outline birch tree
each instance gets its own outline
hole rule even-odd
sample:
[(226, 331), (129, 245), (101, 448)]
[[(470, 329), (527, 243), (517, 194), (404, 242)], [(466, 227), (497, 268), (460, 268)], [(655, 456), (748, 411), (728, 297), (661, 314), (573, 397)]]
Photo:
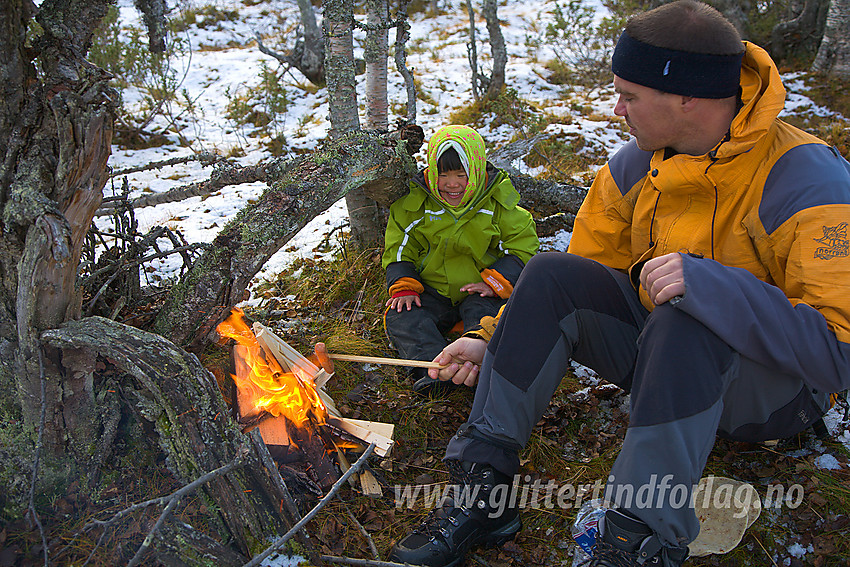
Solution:
[(831, 0), (828, 11), (824, 34), (811, 70), (844, 80), (850, 78), (850, 0)]
[[(328, 0), (325, 4), (324, 16), (323, 20), (325, 29), (325, 71), (328, 93), (329, 115), (331, 126), (331, 136), (336, 136), (360, 129), (357, 101), (353, 44), (353, 0)], [(363, 189), (354, 189), (346, 194), (346, 204), (348, 209), (352, 244), (359, 249), (378, 245), (382, 231), (377, 204), (364, 193)]]
[(489, 42), (491, 50), (491, 55), (493, 59), (493, 68), (489, 83), (487, 90), (487, 98), (494, 101), (501, 93), (505, 85), (505, 71), (507, 60), (507, 54), (506, 47), (497, 11), (497, 0), (484, 0), (482, 12), (485, 18), (489, 35)]
[(383, 130), (388, 129), (388, 98), (387, 91), (388, 69), (387, 61), (388, 55), (388, 9), (387, 0), (367, 0), (367, 29), (365, 51), (366, 75), (366, 129)]

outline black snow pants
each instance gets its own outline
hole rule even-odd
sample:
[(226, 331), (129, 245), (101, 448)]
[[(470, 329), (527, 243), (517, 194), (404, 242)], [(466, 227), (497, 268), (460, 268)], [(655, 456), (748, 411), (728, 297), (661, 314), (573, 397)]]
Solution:
[[(404, 309), (400, 312), (389, 308), (385, 311), (384, 322), (388, 338), (404, 359), (431, 361), (448, 345), (445, 336), (459, 320), (463, 322), (463, 331), (465, 332), (476, 326), (482, 317), (496, 315), (506, 300), (495, 297), (482, 297), (478, 294), (471, 294), (456, 305), (448, 298), (440, 294), (429, 286), (425, 286), (424, 292), (420, 295), (421, 307), (413, 306), (410, 311)], [(424, 377), (424, 369), (413, 369), (419, 373), (414, 378)]]

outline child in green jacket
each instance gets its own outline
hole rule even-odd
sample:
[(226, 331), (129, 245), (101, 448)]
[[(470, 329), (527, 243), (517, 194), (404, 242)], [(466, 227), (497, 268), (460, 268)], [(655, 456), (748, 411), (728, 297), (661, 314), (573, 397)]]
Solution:
[[(474, 129), (453, 124), (439, 129), (429, 141), (427, 155), (428, 165), (410, 182), (410, 193), (391, 205), (382, 264), (386, 270), (389, 299), (386, 304), (385, 325), (389, 339), (404, 358), (431, 362), (447, 344), (443, 335), (461, 320), (465, 331), (477, 325), (482, 317), (495, 315), (508, 298), (525, 264), (537, 251), (539, 243), (531, 213), (516, 205), (520, 198), (507, 175), (486, 162), (484, 141)], [(415, 368), (414, 392), (427, 394), (451, 384), (430, 379), (422, 368)]]

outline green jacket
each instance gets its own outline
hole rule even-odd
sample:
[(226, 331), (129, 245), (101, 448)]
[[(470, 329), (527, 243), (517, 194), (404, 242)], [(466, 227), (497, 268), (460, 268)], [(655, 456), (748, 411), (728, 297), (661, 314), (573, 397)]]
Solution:
[(414, 282), (430, 286), (456, 304), (469, 295), (459, 288), (470, 283), (484, 280), (493, 287), (500, 285), (491, 278), (503, 278), (508, 283), (507, 297), (523, 266), (537, 251), (539, 244), (534, 222), (529, 212), (518, 206), (519, 195), (505, 173), (487, 163), (487, 184), (471, 203), (460, 210), (453, 210), (439, 201), (428, 191), (423, 170), (410, 182), (410, 192), (391, 205), (382, 264), (387, 271), (387, 284), (391, 291), (401, 288), (419, 291)]

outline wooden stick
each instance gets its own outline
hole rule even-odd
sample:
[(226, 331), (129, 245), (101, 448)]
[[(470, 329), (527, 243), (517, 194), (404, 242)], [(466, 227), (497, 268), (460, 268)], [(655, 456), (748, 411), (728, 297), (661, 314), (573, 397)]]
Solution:
[(334, 354), (328, 353), (329, 358), (344, 361), (362, 362), (367, 363), (417, 367), (426, 368), (436, 368), (441, 369), (446, 367), (435, 362), (406, 359), (387, 358), (355, 355), (339, 354)]

